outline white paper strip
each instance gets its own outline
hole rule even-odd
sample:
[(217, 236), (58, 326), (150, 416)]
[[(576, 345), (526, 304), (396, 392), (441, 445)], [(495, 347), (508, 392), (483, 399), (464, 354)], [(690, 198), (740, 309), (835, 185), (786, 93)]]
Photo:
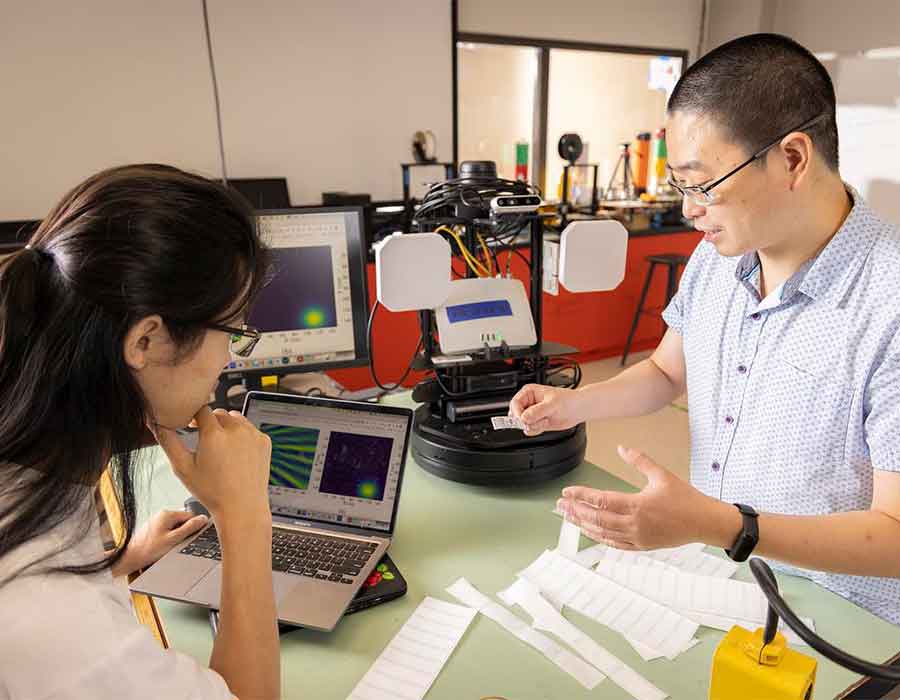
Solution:
[(751, 583), (687, 573), (671, 567), (648, 566), (603, 560), (596, 565), (597, 573), (657, 602), (686, 614), (692, 612), (765, 623), (767, 604), (765, 597), (756, 585)]
[(430, 597), (426, 597), (376, 660), (351, 693), (347, 700), (421, 700), (425, 695), (449, 658), (474, 617), (477, 611), (469, 607), (464, 607)]
[[(704, 626), (726, 631), (730, 630), (735, 624), (752, 631), (765, 625), (757, 621), (733, 618), (694, 612), (684, 612), (686, 616)], [(790, 644), (809, 646), (795, 632), (782, 621), (779, 621), (779, 629)], [(809, 618), (800, 618), (811, 630), (815, 631), (815, 624), (813, 619)]]
[(636, 700), (664, 700), (668, 695), (610, 653), (560, 614), (541, 595), (537, 588), (524, 579), (519, 578), (513, 585), (497, 595), (509, 605), (518, 605), (533, 617), (535, 629), (548, 631), (564, 641), (580, 655), (606, 675)]
[(580, 543), (581, 529), (576, 525), (566, 520), (563, 520), (558, 540), (557, 551), (564, 556), (571, 559), (575, 558), (578, 553)]
[[(603, 558), (603, 551), (608, 550), (619, 559), (636, 563), (643, 558), (650, 558), (670, 565), (690, 573), (725, 578), (729, 578), (740, 568), (735, 562), (704, 552), (704, 543), (693, 543), (677, 547), (633, 552), (614, 549), (601, 544), (579, 552), (584, 566), (591, 567)], [(559, 510), (554, 508), (553, 513), (565, 520), (564, 514)]]
[(665, 658), (665, 655), (660, 651), (650, 647), (632, 638), (625, 636), (626, 641), (630, 644), (635, 651), (641, 656), (644, 661), (651, 661), (660, 658)]
[(678, 613), (609, 579), (589, 570), (554, 552), (546, 551), (519, 575), (533, 584), (543, 593), (551, 596), (559, 602), (670, 658), (674, 658), (688, 647), (699, 625)]
[(730, 578), (740, 566), (731, 560), (716, 556), (703, 551), (705, 546), (703, 543), (694, 543), (680, 547), (647, 551), (642, 553), (653, 559), (673, 566), (686, 572), (718, 578)]
[(663, 565), (673, 567), (686, 572), (718, 578), (730, 578), (739, 567), (736, 563), (707, 553), (702, 551), (703, 545), (699, 543), (676, 548), (642, 551), (625, 551), (599, 544), (578, 552), (576, 559), (581, 565), (591, 568), (601, 561), (607, 561), (641, 565)]
[(492, 601), (475, 589), (465, 578), (461, 578), (445, 590), (461, 602), (475, 609), (498, 624), (516, 637), (539, 651), (560, 668), (576, 679), (581, 685), (590, 690), (597, 686), (606, 677), (596, 669), (548, 637), (533, 629), (530, 625), (502, 606)]

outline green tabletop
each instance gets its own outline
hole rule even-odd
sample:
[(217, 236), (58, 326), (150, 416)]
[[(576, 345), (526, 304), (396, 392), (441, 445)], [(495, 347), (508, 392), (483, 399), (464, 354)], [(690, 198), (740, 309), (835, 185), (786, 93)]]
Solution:
[[(300, 630), (281, 636), (283, 698), (344, 699), (420, 602), (428, 595), (456, 603), (443, 589), (462, 576), (490, 597), (514, 581), (514, 576), (544, 550), (555, 548), (561, 522), (551, 511), (563, 486), (579, 483), (603, 489), (634, 490), (595, 465), (584, 463), (563, 477), (536, 487), (499, 489), (471, 486), (445, 481), (425, 472), (409, 457), (406, 467), (397, 527), (390, 554), (409, 585), (407, 596), (345, 618), (331, 634)], [(427, 695), (428, 700), (474, 700), (494, 694), (513, 700), (539, 699), (572, 700), (586, 696), (622, 700), (629, 696), (607, 679), (590, 692), (536, 651), (519, 641), (492, 621), (478, 615)], [(779, 575), (781, 589), (798, 614), (814, 618), (817, 630), (828, 640), (865, 659), (884, 660), (900, 649), (900, 627), (891, 625), (805, 579)], [(645, 663), (620, 635), (582, 615), (566, 610), (566, 616), (595, 640), (677, 700), (701, 700), (707, 697), (711, 657), (724, 632), (701, 627), (697, 636), (702, 642), (673, 661), (661, 659)], [(213, 645), (206, 612), (190, 605), (157, 600), (172, 647), (207, 663)], [(142, 518), (162, 508), (180, 508), (188, 493), (172, 472), (159, 448), (150, 451), (152, 475), (142, 490)], [(796, 647), (819, 660), (815, 699), (832, 698), (855, 680), (855, 676), (805, 647)], [(408, 396), (392, 397), (390, 402), (410, 405)], [(735, 577), (753, 580), (745, 565)]]

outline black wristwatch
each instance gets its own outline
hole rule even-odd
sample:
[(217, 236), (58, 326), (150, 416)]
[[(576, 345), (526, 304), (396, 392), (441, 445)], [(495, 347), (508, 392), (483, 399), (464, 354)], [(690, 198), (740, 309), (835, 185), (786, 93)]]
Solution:
[(742, 515), (743, 521), (742, 529), (731, 548), (725, 550), (726, 554), (733, 560), (737, 562), (742, 562), (746, 561), (758, 543), (759, 539), (759, 532), (757, 520), (758, 514), (752, 507), (742, 504), (734, 503)]

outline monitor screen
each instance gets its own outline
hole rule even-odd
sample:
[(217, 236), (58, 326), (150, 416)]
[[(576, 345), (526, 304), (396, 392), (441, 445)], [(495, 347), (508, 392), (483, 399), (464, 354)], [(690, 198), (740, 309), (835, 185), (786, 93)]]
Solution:
[(339, 208), (298, 209), (258, 212), (256, 217), (261, 238), (271, 250), (274, 266), (272, 277), (255, 301), (247, 317), (247, 323), (262, 332), (262, 338), (248, 358), (232, 357), (226, 372), (286, 373), (333, 367), (365, 364), (367, 360), (366, 335), (367, 303), (361, 208)]
[(249, 402), (246, 413), (248, 419), (271, 438), (272, 448), (269, 488), (270, 503), (274, 514), (390, 532), (399, 490), (406, 441), (410, 419), (407, 414), (360, 410), (313, 403), (297, 403), (257, 398)]

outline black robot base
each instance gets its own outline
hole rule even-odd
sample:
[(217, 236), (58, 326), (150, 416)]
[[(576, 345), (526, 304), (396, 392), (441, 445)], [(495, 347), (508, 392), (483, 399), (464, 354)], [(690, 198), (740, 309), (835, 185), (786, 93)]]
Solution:
[(435, 416), (427, 404), (416, 409), (411, 442), (411, 451), (415, 460), (424, 470), (441, 478), (464, 483), (487, 486), (509, 486), (535, 484), (561, 476), (580, 465), (584, 458), (587, 440), (585, 425), (581, 424), (570, 430), (546, 433), (535, 437), (523, 437), (521, 431), (509, 430), (493, 431), (489, 419), (462, 424), (446, 422)]

